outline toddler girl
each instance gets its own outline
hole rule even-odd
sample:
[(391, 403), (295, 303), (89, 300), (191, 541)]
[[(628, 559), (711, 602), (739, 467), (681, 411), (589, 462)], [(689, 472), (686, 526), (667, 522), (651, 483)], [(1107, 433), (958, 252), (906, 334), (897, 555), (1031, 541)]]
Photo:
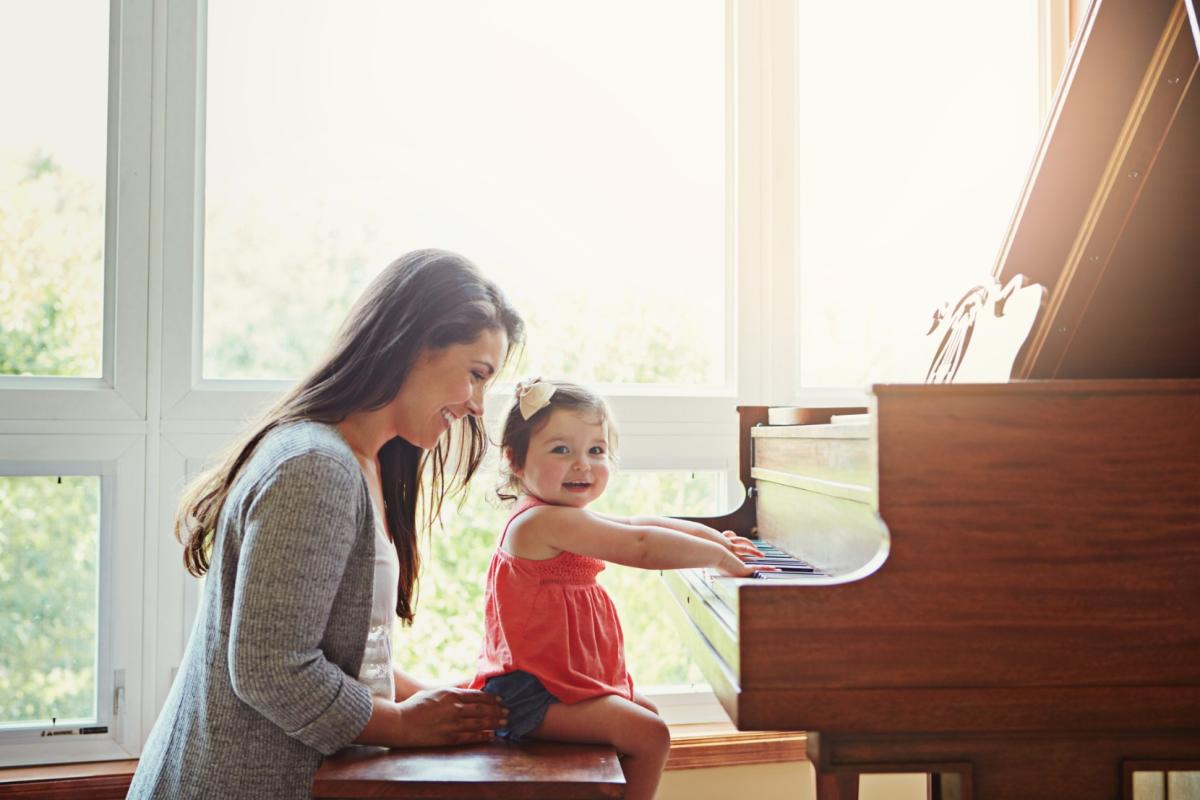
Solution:
[(517, 400), (504, 422), (501, 445), (508, 472), (507, 500), (519, 500), (500, 537), (487, 577), (484, 638), (477, 674), (470, 687), (498, 694), (509, 712), (508, 724), (496, 734), (516, 742), (524, 737), (612, 744), (621, 755), (629, 799), (653, 798), (669, 749), (669, 734), (654, 705), (636, 690), (625, 666), (621, 626), (610, 597), (595, 579), (607, 561), (645, 569), (712, 567), (732, 576), (750, 576), (754, 570), (738, 558), (761, 555), (748, 540), (698, 523), (659, 517), (612, 517), (586, 509), (606, 489), (616, 434), (610, 411), (602, 398), (576, 384), (535, 380), (517, 385)]

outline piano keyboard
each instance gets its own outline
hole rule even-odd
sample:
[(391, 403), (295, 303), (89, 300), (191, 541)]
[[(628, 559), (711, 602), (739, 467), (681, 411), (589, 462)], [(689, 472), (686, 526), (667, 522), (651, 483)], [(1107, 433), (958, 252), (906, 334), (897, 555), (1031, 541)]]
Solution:
[[(693, 569), (683, 569), (663, 572), (669, 586), (677, 582), (682, 595), (693, 594), (697, 607), (708, 606), (730, 631), (737, 631), (738, 586), (749, 580), (774, 581), (803, 581), (810, 578), (827, 578), (835, 575), (795, 556), (766, 540), (750, 539), (756, 548), (763, 554), (761, 558), (742, 559), (744, 563), (751, 565), (774, 566), (777, 570), (757, 571), (748, 577), (742, 578), (731, 577), (713, 568)], [(685, 605), (691, 601), (680, 600)]]
[(825, 576), (829, 574), (803, 560), (795, 557), (773, 544), (764, 540), (751, 540), (759, 551), (764, 555), (760, 558), (743, 559), (744, 563), (751, 566), (759, 565), (776, 567), (778, 571), (756, 571), (751, 577), (757, 579), (773, 580), (786, 579), (793, 579), (804, 576)]

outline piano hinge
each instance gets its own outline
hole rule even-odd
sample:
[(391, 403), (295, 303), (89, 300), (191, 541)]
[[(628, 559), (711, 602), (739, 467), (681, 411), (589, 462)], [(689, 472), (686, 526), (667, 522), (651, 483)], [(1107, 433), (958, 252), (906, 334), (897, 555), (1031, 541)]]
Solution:
[[(750, 454), (747, 476), (749, 484), (746, 488), (746, 497), (751, 500), (754, 500), (757, 492), (753, 482), (753, 478), (750, 474), (756, 462), (756, 448), (757, 446), (756, 439), (751, 433), (749, 438)], [(754, 428), (763, 427), (765, 423), (759, 422), (753, 425)]]

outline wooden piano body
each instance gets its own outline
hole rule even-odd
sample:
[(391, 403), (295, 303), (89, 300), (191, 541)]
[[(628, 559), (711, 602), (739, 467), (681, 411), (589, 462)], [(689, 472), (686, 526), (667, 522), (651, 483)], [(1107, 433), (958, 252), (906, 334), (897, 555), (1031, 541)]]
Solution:
[(714, 690), (739, 729), (806, 729), (821, 798), (854, 797), (859, 772), (929, 772), (934, 797), (1107, 798), (1130, 796), (1133, 771), (1200, 767), (1200, 92), (1194, 85), (1197, 57), (1184, 3), (1167, 0), (1103, 0), (1089, 9), (1033, 171), (994, 275), (1003, 282), (1020, 272), (1051, 289), (1011, 383), (874, 386), (866, 420), (769, 427), (766, 407), (742, 407), (741, 476), (749, 495), (737, 512), (707, 522), (768, 540), (827, 574), (785, 580), (723, 579), (690, 570), (664, 574), (683, 629)]
[(972, 779), (978, 797), (1115, 797), (1124, 760), (1179, 762), (1200, 752), (1200, 380), (876, 387), (872, 424), (752, 427), (766, 418), (766, 408), (741, 408), (742, 423), (752, 445), (755, 495), (725, 525), (759, 536), (833, 574), (783, 581), (715, 579), (687, 570), (664, 576), (687, 617), (704, 671), (737, 727), (748, 730), (801, 729), (816, 734), (809, 748), (820, 771), (939, 771)]

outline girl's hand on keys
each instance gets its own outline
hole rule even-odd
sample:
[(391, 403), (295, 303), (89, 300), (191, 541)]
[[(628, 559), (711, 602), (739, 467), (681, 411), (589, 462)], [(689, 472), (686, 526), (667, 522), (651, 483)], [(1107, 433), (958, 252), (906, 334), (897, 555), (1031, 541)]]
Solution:
[(752, 541), (731, 531), (727, 530), (722, 533), (726, 540), (726, 546), (736, 555), (743, 559), (748, 558), (761, 558), (763, 555), (755, 546)]

